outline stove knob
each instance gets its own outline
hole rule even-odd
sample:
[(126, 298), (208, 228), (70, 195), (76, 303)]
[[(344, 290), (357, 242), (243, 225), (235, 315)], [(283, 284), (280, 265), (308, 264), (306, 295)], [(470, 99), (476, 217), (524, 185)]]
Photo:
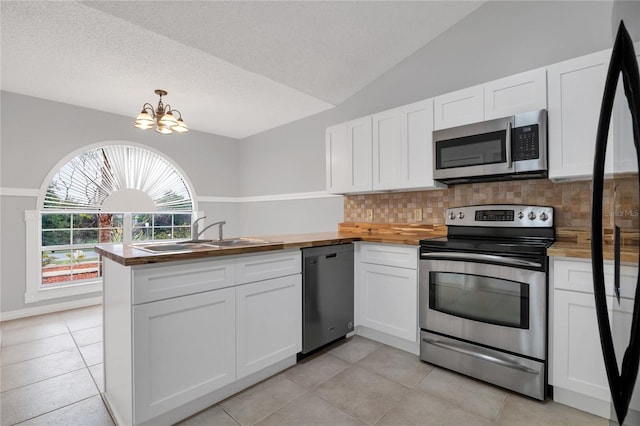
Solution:
[(548, 215), (544, 212), (543, 211), (540, 215), (540, 220), (542, 221), (546, 221), (548, 219)]
[(530, 220), (534, 220), (536, 219), (536, 215), (535, 212), (531, 211), (528, 215), (528, 217)]
[(459, 219), (463, 219), (465, 216), (463, 212), (459, 212), (458, 217)]
[(449, 217), (451, 220), (455, 220), (456, 216), (457, 215), (453, 212), (451, 212), (449, 216)]
[(517, 216), (519, 219), (523, 219), (524, 215), (522, 211), (520, 211)]

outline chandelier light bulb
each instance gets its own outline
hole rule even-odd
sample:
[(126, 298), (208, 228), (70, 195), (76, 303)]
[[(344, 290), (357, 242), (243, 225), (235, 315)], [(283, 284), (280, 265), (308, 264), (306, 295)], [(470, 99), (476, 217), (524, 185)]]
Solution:
[(171, 129), (174, 131), (180, 133), (184, 133), (189, 131), (188, 127), (186, 125), (182, 119), (183, 118), (179, 118), (177, 121), (177, 125), (176, 125)]
[[(190, 131), (184, 122), (179, 111), (171, 108), (170, 105), (163, 105), (162, 97), (168, 95), (165, 90), (158, 89), (154, 91), (160, 98), (156, 109), (149, 103), (144, 104), (140, 113), (136, 118), (134, 123), (134, 127), (145, 130), (155, 127), (156, 132), (163, 134), (170, 134), (174, 132), (183, 133)], [(178, 119), (174, 116), (174, 112), (178, 114)]]

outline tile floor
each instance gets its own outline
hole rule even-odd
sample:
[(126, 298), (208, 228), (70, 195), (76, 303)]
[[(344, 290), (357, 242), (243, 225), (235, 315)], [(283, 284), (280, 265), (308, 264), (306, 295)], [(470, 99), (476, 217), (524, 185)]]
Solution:
[[(319, 425), (457, 425), (609, 425), (605, 420), (550, 401), (541, 403), (424, 363), (415, 356), (358, 336), (340, 342), (287, 370), (221, 402), (181, 422), (180, 426)], [(96, 426), (114, 425), (99, 394), (103, 391), (102, 358), (102, 324), (101, 305), (1, 323), (2, 342), (0, 352), (0, 425), (73, 425)]]

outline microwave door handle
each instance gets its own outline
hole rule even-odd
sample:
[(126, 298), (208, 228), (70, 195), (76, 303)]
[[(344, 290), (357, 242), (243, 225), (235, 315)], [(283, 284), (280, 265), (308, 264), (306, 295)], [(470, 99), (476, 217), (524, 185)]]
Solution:
[(507, 123), (506, 131), (505, 144), (505, 151), (506, 155), (507, 167), (508, 169), (512, 169), (512, 157), (511, 136), (512, 124), (510, 120)]

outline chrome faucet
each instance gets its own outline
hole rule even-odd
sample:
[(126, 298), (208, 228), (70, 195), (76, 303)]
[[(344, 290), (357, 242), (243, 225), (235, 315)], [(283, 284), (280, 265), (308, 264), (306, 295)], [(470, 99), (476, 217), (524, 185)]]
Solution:
[(207, 226), (203, 230), (199, 230), (198, 222), (206, 218), (206, 215), (195, 220), (192, 224), (191, 233), (191, 237), (192, 237), (191, 241), (195, 242), (199, 241), (199, 237), (208, 229), (214, 226), (219, 225), (219, 235), (218, 239), (219, 241), (223, 240), (223, 225), (226, 224), (226, 221), (221, 221), (213, 223)]

